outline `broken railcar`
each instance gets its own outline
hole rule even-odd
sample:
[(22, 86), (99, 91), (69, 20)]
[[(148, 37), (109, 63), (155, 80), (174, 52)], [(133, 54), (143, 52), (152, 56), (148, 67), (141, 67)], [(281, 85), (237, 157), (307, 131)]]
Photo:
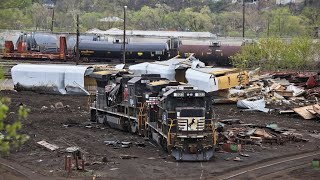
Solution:
[(91, 77), (95, 78), (98, 86), (95, 100), (91, 106), (91, 120), (101, 123), (107, 124), (114, 128), (131, 132), (147, 137), (155, 141), (171, 154), (176, 160), (187, 161), (207, 161), (211, 159), (213, 155), (214, 147), (216, 143), (215, 128), (213, 121), (212, 100), (205, 91), (201, 90), (191, 86), (183, 85), (177, 82), (172, 82), (155, 74), (136, 76), (114, 72), (107, 71), (105, 72), (92, 73)]

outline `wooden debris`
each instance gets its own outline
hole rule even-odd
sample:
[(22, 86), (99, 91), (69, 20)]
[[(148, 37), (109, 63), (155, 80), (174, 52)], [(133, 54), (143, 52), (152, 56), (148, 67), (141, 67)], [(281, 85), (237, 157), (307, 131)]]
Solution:
[(268, 138), (272, 138), (272, 135), (271, 135), (263, 129), (256, 129), (254, 132), (254, 134), (260, 137)]
[(296, 112), (293, 110), (282, 110), (278, 112), (280, 113), (278, 114), (288, 114)]
[(222, 99), (215, 99), (213, 100), (215, 104), (232, 104), (237, 103), (238, 99), (239, 98), (226, 98)]
[(280, 95), (284, 97), (292, 97), (293, 95), (293, 91), (281, 90), (276, 90), (275, 92)]
[(52, 151), (54, 151), (58, 149), (59, 149), (59, 147), (53, 144), (51, 144), (43, 140), (41, 141), (39, 141), (36, 143)]
[(314, 106), (313, 104), (313, 111), (316, 112), (317, 115), (320, 116), (320, 105), (319, 104), (315, 104)]
[(313, 105), (309, 105), (311, 106), (306, 106), (292, 109), (295, 111), (295, 112), (305, 119), (308, 120), (316, 118), (316, 116), (309, 111), (312, 110), (313, 110)]
[(285, 86), (284, 88), (281, 84), (275, 83), (270, 86), (270, 90), (285, 90)]

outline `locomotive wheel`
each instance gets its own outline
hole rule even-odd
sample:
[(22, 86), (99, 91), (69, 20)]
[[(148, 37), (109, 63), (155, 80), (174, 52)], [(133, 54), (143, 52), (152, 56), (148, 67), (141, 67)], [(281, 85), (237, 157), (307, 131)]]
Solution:
[(136, 134), (138, 131), (138, 124), (135, 122), (130, 121), (130, 129), (131, 133)]
[(168, 140), (163, 137), (161, 137), (161, 145), (164, 151), (168, 152), (167, 141)]
[(96, 122), (97, 120), (96, 110), (91, 110), (91, 118), (90, 119), (92, 122)]

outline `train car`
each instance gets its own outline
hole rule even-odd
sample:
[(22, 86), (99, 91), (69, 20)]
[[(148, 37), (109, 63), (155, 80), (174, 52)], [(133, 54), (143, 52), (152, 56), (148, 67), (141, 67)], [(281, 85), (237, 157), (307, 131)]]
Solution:
[[(79, 45), (80, 57), (83, 59), (103, 60), (110, 59), (121, 59), (123, 55), (123, 44), (118, 42), (96, 41), (90, 41), (84, 40), (80, 41)], [(146, 42), (142, 43), (126, 43), (126, 59), (131, 60), (164, 60), (168, 59), (170, 55), (169, 52), (169, 46), (165, 43), (151, 43)]]
[(190, 55), (188, 54), (194, 53), (196, 58), (197, 58), (208, 65), (221, 66), (232, 66), (230, 59), (230, 56), (232, 56), (239, 52), (241, 50), (241, 46), (232, 46), (220, 45), (220, 43), (216, 43), (212, 45), (180, 45), (177, 53), (183, 57), (186, 57)]
[(210, 96), (204, 91), (191, 86), (183, 85), (177, 82), (171, 82), (157, 74), (153, 74), (136, 76), (107, 71), (93, 73), (91, 76), (97, 80), (97, 92), (95, 100), (90, 107), (91, 113), (91, 120), (101, 123), (107, 124), (114, 128), (141, 135), (155, 141), (171, 154), (177, 161), (207, 161), (211, 159), (213, 155), (214, 147), (216, 143), (215, 128), (213, 121), (212, 100)]
[(45, 53), (55, 53), (59, 51), (58, 42), (58, 38), (56, 35), (47, 33), (25, 33), (20, 35), (16, 43), (16, 47), (18, 47), (18, 44), (22, 42), (24, 42), (26, 47), (26, 51), (31, 51)]

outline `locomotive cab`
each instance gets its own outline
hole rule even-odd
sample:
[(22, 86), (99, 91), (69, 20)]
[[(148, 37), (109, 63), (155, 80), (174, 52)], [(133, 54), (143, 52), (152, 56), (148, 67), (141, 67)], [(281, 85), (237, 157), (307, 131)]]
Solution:
[[(176, 160), (189, 161), (206, 161), (211, 159), (213, 155), (213, 150), (215, 142), (214, 135), (214, 131), (215, 131), (212, 118), (211, 99), (204, 91), (195, 89), (194, 87), (186, 86), (170, 86), (165, 88), (165, 92), (161, 95), (157, 106), (149, 106), (149, 116), (151, 117), (159, 111), (157, 121), (153, 121), (151, 120), (148, 122), (153, 132), (151, 137), (168, 150)], [(154, 120), (155, 118), (148, 118)]]

